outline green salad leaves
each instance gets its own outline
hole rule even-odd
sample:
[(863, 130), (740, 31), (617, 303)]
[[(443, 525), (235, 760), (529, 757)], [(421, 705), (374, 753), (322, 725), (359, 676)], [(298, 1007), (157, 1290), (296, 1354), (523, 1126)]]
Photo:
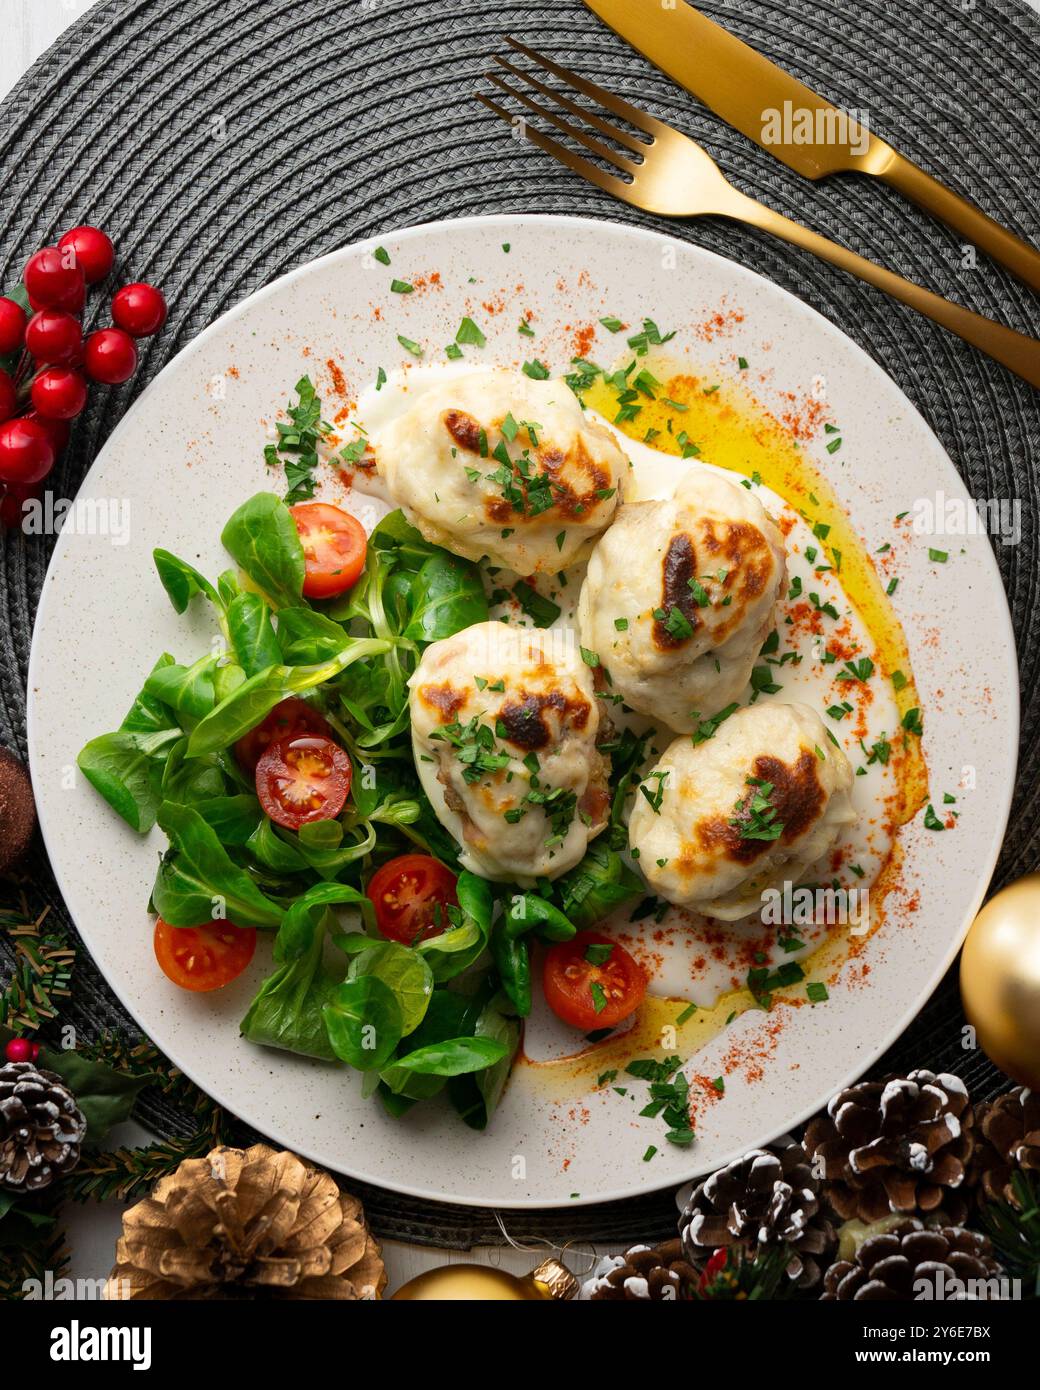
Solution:
[[(156, 873), (150, 906), (172, 928), (193, 927), (216, 920), (273, 934), (273, 967), (240, 1023), (250, 1043), (287, 1050), (361, 1072), (363, 1089), (396, 1115), (441, 1092), (471, 1127), (484, 1128), (503, 1093), (531, 1004), (531, 942), (564, 941), (642, 891), (639, 881), (603, 837), (579, 866), (557, 883), (522, 892), (460, 870), (457, 845), (438, 821), (413, 768), (407, 686), (426, 645), (489, 618), (485, 585), (476, 566), (426, 541), (399, 511), (385, 517), (370, 536), (364, 572), (349, 593), (314, 603), (304, 597), (305, 558), (292, 515), (278, 496), (263, 491), (238, 507), (221, 534), (234, 565), (212, 583), (190, 563), (164, 549), (153, 553), (159, 580), (178, 615), (200, 601), (209, 607), (219, 635), (198, 660), (160, 655), (119, 727), (88, 742), (77, 759), (83, 774), (126, 824), (141, 835), (157, 825), (169, 841)], [(238, 743), (285, 700), (306, 701), (351, 759), (351, 793), (340, 816), (287, 829), (267, 816)], [(448, 906), (443, 931), (408, 945), (379, 936), (366, 886), (373, 870), (398, 854), (415, 851), (434, 856), (457, 873), (457, 906)]]

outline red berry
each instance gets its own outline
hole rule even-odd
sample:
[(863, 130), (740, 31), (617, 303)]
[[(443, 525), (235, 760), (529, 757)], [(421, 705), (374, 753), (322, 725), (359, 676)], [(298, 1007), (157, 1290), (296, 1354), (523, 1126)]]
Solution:
[(13, 484), (0, 484), (0, 526), (9, 529), (20, 528), (24, 520), (24, 503), (31, 497), (38, 495), (39, 484), (25, 486)]
[(44, 309), (37, 313), (30, 319), (25, 331), (25, 347), (38, 362), (50, 365), (57, 364), (67, 364), (75, 361), (82, 348), (82, 331), (79, 321), (71, 314), (62, 310)]
[(40, 373), (33, 382), (31, 389), (32, 403), (39, 415), (50, 419), (69, 420), (80, 414), (87, 402), (87, 384), (79, 373), (64, 367), (50, 367)]
[(52, 245), (37, 251), (25, 265), (24, 280), (33, 308), (49, 307), (69, 310), (75, 312), (82, 308), (85, 296), (83, 271), (76, 263), (75, 249), (67, 248), (63, 251)]
[(11, 1039), (6, 1046), (5, 1051), (6, 1061), (14, 1063), (33, 1061), (39, 1054), (39, 1046), (28, 1039), (17, 1037)]
[(0, 481), (17, 484), (30, 484), (40, 481), (48, 474), (54, 463), (55, 448), (47, 432), (39, 421), (16, 417), (0, 425)]
[(8, 373), (0, 368), (0, 422), (7, 420), (14, 414), (17, 406), (17, 392), (14, 384)]
[(50, 418), (40, 415), (36, 410), (31, 410), (22, 418), (37, 423), (41, 427), (50, 440), (54, 450), (55, 458), (62, 452), (70, 437), (70, 425), (67, 420)]
[(22, 345), (26, 324), (26, 315), (21, 305), (15, 301), (6, 297), (0, 297), (0, 355), (6, 355), (19, 349)]
[(84, 359), (85, 370), (91, 378), (101, 383), (113, 385), (125, 382), (135, 371), (138, 359), (136, 346), (132, 338), (120, 328), (106, 328), (93, 333), (87, 338)]
[(166, 321), (167, 307), (164, 295), (155, 287), (142, 281), (123, 286), (114, 296), (112, 302), (112, 313), (115, 323), (135, 338), (150, 336), (159, 330)]
[(114, 259), (114, 249), (110, 238), (99, 228), (89, 225), (81, 225), (67, 231), (58, 241), (59, 249), (73, 248), (77, 262), (88, 284), (97, 283), (110, 273)]

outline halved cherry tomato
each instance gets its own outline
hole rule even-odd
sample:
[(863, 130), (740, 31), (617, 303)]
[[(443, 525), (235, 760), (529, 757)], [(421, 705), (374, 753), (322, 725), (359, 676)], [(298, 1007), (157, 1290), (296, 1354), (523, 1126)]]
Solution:
[(292, 735), (272, 743), (260, 758), (256, 771), (256, 791), (262, 807), (272, 821), (293, 831), (310, 821), (334, 819), (342, 810), (351, 786), (352, 767), (347, 753), (330, 739), (321, 735), (303, 733)]
[(206, 992), (222, 988), (240, 975), (252, 960), (256, 943), (256, 929), (237, 926), (226, 920), (216, 920), (201, 926), (180, 928), (171, 926), (159, 917), (156, 921), (153, 944), (156, 957), (165, 975), (179, 987), (195, 992)]
[(339, 594), (355, 585), (364, 568), (367, 545), (367, 538), (363, 527), (352, 515), (335, 506), (324, 503), (301, 503), (290, 508), (304, 551), (306, 570), (303, 593), (308, 598), (328, 598)]
[(299, 697), (288, 697), (273, 708), (262, 722), (235, 743), (235, 754), (240, 765), (248, 774), (255, 774), (258, 761), (270, 744), (288, 736), (307, 733), (331, 738), (332, 730), (319, 711)]
[(632, 1014), (645, 997), (647, 982), (642, 969), (626, 950), (608, 937), (594, 932), (584, 931), (576, 934), (571, 940), (551, 946), (546, 955), (543, 976), (543, 987), (546, 1000), (552, 1010), (562, 1021), (585, 1032), (614, 1027)]
[(375, 908), (377, 926), (382, 936), (409, 946), (442, 933), (449, 924), (446, 907), (457, 905), (456, 877), (445, 865), (433, 857), (420, 854), (407, 854), (392, 859), (378, 869), (369, 881), (367, 893)]

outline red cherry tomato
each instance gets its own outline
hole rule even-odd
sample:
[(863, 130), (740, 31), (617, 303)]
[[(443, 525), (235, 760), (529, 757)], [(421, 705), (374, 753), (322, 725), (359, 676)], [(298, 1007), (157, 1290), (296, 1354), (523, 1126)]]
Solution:
[(156, 921), (153, 943), (156, 957), (166, 977), (182, 988), (195, 992), (206, 992), (222, 988), (240, 975), (251, 961), (255, 951), (256, 929), (239, 927), (228, 921), (215, 921), (201, 926), (181, 928), (171, 926), (159, 917)]
[(249, 774), (255, 774), (258, 760), (272, 743), (297, 734), (311, 734), (332, 738), (332, 730), (324, 718), (314, 707), (298, 697), (289, 697), (274, 707), (264, 720), (235, 744), (236, 757), (241, 767)]
[(318, 820), (335, 819), (342, 810), (350, 790), (352, 767), (347, 753), (329, 738), (312, 734), (295, 734), (272, 743), (259, 759), (256, 771), (256, 790), (262, 807), (273, 822), (294, 831), (304, 824)]
[(290, 508), (304, 551), (307, 572), (302, 593), (309, 598), (328, 598), (339, 594), (355, 585), (364, 568), (367, 545), (366, 533), (360, 523), (350, 514), (335, 506), (323, 503), (301, 503)]
[(136, 282), (123, 286), (112, 298), (112, 314), (115, 324), (135, 338), (146, 337), (157, 332), (166, 321), (167, 307), (165, 298), (157, 288), (144, 282)]
[(84, 306), (85, 290), (83, 270), (77, 265), (74, 249), (70, 248), (61, 250), (56, 246), (47, 246), (36, 252), (27, 262), (23, 277), (33, 308), (49, 307), (77, 312)]
[(457, 905), (456, 877), (444, 864), (429, 855), (407, 854), (388, 861), (373, 874), (366, 891), (374, 905), (378, 930), (384, 937), (410, 946), (419, 941), (441, 934), (449, 924), (446, 907)]
[(14, 383), (8, 373), (0, 368), (0, 422), (7, 420), (13, 415), (17, 407), (17, 393)]
[(21, 348), (26, 327), (26, 315), (21, 305), (8, 297), (0, 297), (0, 355), (5, 356)]
[(61, 251), (71, 247), (75, 254), (76, 263), (81, 270), (87, 283), (92, 284), (101, 280), (110, 272), (114, 259), (114, 247), (109, 237), (99, 228), (89, 225), (81, 225), (69, 230), (59, 239), (58, 246)]
[(553, 1012), (564, 1022), (585, 1032), (614, 1027), (632, 1014), (643, 1000), (647, 985), (643, 971), (627, 951), (608, 937), (585, 930), (566, 942), (553, 945), (546, 954), (543, 975), (543, 989), (546, 1000)]
[(73, 363), (81, 353), (83, 342), (81, 326), (75, 316), (62, 310), (44, 309), (35, 314), (29, 321), (25, 330), (25, 347), (36, 361), (50, 365)]
[(32, 384), (31, 395), (33, 406), (42, 417), (61, 420), (72, 420), (81, 413), (87, 401), (87, 385), (80, 373), (65, 367), (50, 367), (39, 374)]
[(104, 384), (113, 385), (121, 384), (130, 378), (137, 367), (138, 355), (134, 340), (122, 330), (117, 328), (106, 328), (93, 333), (87, 338), (84, 355), (84, 364), (87, 374), (94, 380)]
[(52, 468), (55, 457), (54, 445), (40, 422), (24, 418), (9, 419), (0, 426), (0, 482), (28, 485), (42, 480)]

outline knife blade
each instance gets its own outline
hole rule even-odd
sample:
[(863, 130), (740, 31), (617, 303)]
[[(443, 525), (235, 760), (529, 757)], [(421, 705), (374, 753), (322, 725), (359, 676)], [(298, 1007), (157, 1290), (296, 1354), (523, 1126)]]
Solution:
[(795, 171), (813, 180), (838, 172), (857, 172), (881, 179), (1007, 267), (1034, 288), (1040, 290), (1040, 253), (913, 163), (869, 129), (869, 115), (863, 111), (843, 111), (683, 0), (584, 0), (589, 9), (640, 52), (726, 122)]

